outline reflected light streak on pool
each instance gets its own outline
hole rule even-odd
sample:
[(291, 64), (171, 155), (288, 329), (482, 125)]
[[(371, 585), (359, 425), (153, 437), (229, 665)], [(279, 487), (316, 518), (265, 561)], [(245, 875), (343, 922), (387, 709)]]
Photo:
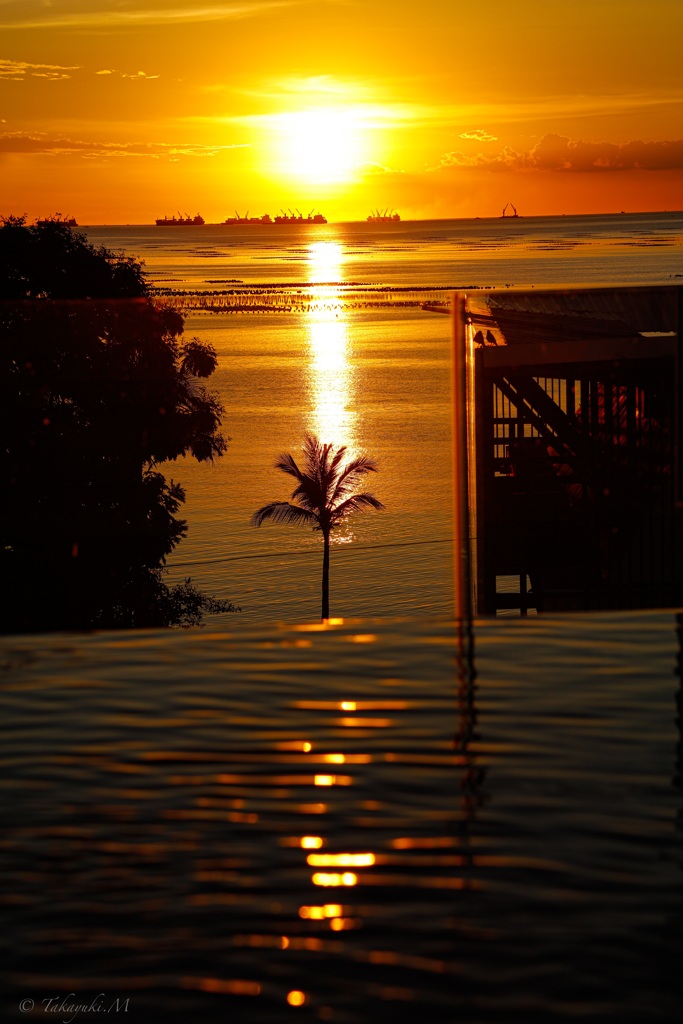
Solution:
[(349, 887), (357, 885), (357, 875), (352, 872), (336, 873), (318, 872), (313, 874), (312, 881), (314, 885), (325, 887), (337, 887), (342, 886)]
[(301, 838), (300, 843), (301, 848), (306, 849), (319, 849), (323, 844), (323, 838), (315, 836), (306, 836)]
[(355, 854), (343, 853), (341, 854), (309, 854), (306, 859), (309, 866), (318, 867), (368, 867), (375, 864), (375, 855), (372, 853), (361, 853)]
[(299, 915), (301, 919), (320, 920), (342, 917), (344, 911), (343, 906), (338, 904), (327, 904), (320, 906), (314, 906), (304, 905), (299, 908)]

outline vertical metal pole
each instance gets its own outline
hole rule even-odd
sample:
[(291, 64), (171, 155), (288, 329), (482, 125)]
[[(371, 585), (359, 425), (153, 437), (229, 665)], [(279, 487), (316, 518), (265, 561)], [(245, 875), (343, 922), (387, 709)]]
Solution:
[(673, 415), (674, 419), (673, 442), (673, 458), (674, 506), (677, 512), (683, 508), (683, 362), (683, 288), (677, 288), (677, 308), (675, 364), (674, 376), (675, 382)]
[(673, 561), (674, 567), (673, 604), (680, 605), (683, 600), (683, 288), (677, 288), (677, 321), (676, 325), (677, 341), (675, 353), (675, 362), (673, 416), (674, 423), (672, 453), (674, 490), (672, 514), (673, 518)]
[[(484, 567), (480, 565), (481, 535), (481, 520), (478, 504), (481, 496), (478, 481), (481, 476), (479, 461), (485, 450), (481, 444), (481, 434), (483, 403), (479, 404), (478, 399), (479, 390), (476, 369), (474, 333), (471, 323), (468, 301), (466, 294), (463, 315), (463, 326), (465, 346), (465, 360), (467, 472), (468, 483), (466, 509), (468, 534), (467, 573), (469, 581), (469, 617), (479, 614), (481, 597), (480, 590), (480, 572)], [(489, 392), (486, 397), (487, 403), (491, 401)], [(491, 414), (489, 405), (487, 416)]]
[(454, 608), (456, 621), (468, 621), (472, 618), (469, 519), (467, 417), (467, 348), (465, 324), (465, 294), (454, 293), (452, 303), (452, 411), (453, 433), (453, 499), (454, 521)]

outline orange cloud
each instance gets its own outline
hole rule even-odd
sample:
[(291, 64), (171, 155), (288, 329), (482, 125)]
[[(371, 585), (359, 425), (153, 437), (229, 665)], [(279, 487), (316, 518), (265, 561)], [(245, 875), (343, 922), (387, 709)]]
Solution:
[(223, 151), (240, 148), (245, 148), (245, 144), (209, 146), (194, 144), (172, 143), (114, 143), (74, 140), (63, 137), (49, 138), (39, 133), (7, 132), (0, 134), (0, 155), (4, 153), (15, 153), (53, 155), (79, 155), (85, 158), (94, 157), (144, 157), (176, 159), (181, 156), (198, 157), (216, 156)]
[(79, 66), (66, 66), (34, 63), (4, 59), (0, 59), (0, 80), (23, 80), (27, 75), (52, 79), (62, 79), (72, 77), (64, 72), (80, 69)]
[(466, 140), (473, 140), (483, 142), (496, 141), (498, 140), (496, 136), (490, 134), (482, 129), (477, 129), (469, 131), (461, 133), (459, 137)]
[(683, 169), (683, 139), (646, 142), (637, 140), (620, 143), (572, 141), (567, 137), (556, 134), (548, 134), (531, 150), (521, 153), (505, 146), (498, 154), (487, 156), (480, 153), (472, 157), (456, 151), (443, 155), (441, 167), (465, 167), (493, 171), (539, 171), (588, 172), (636, 170), (658, 171)]
[(152, 80), (157, 79), (161, 76), (157, 75), (150, 75), (141, 70), (136, 73), (129, 74), (125, 73), (121, 73), (121, 77), (130, 79), (135, 80)]

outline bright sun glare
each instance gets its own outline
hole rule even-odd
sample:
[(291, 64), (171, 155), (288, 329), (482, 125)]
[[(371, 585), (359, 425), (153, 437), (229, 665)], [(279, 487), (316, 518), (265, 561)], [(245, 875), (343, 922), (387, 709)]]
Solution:
[(356, 166), (361, 162), (362, 138), (361, 128), (352, 112), (339, 109), (318, 109), (281, 115), (277, 118), (279, 159), (281, 172), (300, 181), (316, 184), (344, 183), (353, 180)]

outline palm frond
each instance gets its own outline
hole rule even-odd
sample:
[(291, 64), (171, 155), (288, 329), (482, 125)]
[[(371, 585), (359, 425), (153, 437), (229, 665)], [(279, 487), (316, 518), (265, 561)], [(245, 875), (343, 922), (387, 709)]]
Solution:
[(322, 506), (328, 504), (335, 483), (339, 461), (344, 458), (345, 447), (335, 450), (335, 446), (328, 442), (323, 443), (320, 439), (310, 434), (306, 436), (303, 448), (304, 457), (306, 462), (306, 475), (318, 486), (320, 493), (320, 502)]
[(264, 506), (252, 515), (250, 522), (251, 526), (260, 527), (262, 523), (269, 520), (277, 523), (315, 526), (319, 520), (312, 511), (287, 502), (273, 502)]
[(377, 462), (366, 454), (362, 454), (346, 464), (337, 478), (330, 502), (333, 506), (353, 490), (361, 478), (369, 472), (378, 472)]
[(330, 470), (332, 474), (336, 474), (340, 464), (345, 457), (347, 450), (347, 446), (340, 446), (337, 450), (330, 465)]
[(340, 474), (340, 479), (342, 479), (351, 473), (357, 473), (362, 475), (368, 472), (378, 472), (378, 466), (376, 460), (365, 453), (361, 454), (348, 462)]
[(325, 506), (326, 502), (326, 493), (317, 480), (311, 479), (308, 475), (303, 475), (299, 484), (292, 493), (291, 500), (300, 502), (304, 507), (314, 511), (319, 510)]
[(279, 455), (274, 464), (274, 467), (300, 480), (302, 479), (303, 475), (291, 454), (287, 453), (283, 453)]
[(309, 476), (314, 477), (319, 471), (323, 450), (322, 442), (316, 436), (306, 433), (302, 447), (302, 453)]
[(353, 495), (335, 507), (331, 514), (331, 519), (334, 525), (339, 525), (346, 517), (349, 513), (364, 511), (370, 508), (377, 510), (385, 510), (384, 504), (372, 494), (368, 492), (361, 492), (363, 493)]

